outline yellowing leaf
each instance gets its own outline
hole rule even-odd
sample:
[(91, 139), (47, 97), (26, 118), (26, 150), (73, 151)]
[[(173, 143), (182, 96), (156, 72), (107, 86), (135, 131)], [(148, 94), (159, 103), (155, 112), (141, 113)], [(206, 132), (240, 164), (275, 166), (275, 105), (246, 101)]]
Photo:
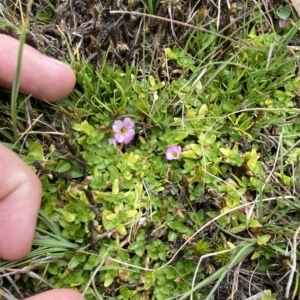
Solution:
[(193, 109), (187, 109), (186, 116), (187, 118), (191, 118), (195, 117), (195, 113)]
[(230, 156), (231, 152), (231, 149), (220, 148), (220, 152), (225, 156)]
[(113, 228), (110, 224), (110, 223), (107, 218), (111, 213), (112, 215), (112, 212), (108, 210), (104, 210), (102, 213), (102, 223), (105, 229), (108, 230), (112, 229)]
[(135, 210), (129, 210), (125, 212), (125, 214), (127, 218), (131, 218), (137, 214), (137, 211)]
[(198, 159), (198, 157), (193, 150), (186, 150), (188, 151), (184, 151), (181, 153), (183, 157), (193, 159)]
[(249, 227), (252, 228), (260, 228), (261, 226), (261, 225), (257, 220), (253, 219), (251, 219), (249, 223)]
[(116, 230), (122, 235), (126, 235), (127, 234), (126, 227), (125, 229), (124, 225), (120, 224), (116, 226)]
[(106, 219), (111, 221), (117, 219), (119, 217), (118, 214), (112, 213), (110, 215), (109, 213), (106, 217)]
[(252, 260), (254, 260), (260, 258), (261, 255), (259, 251), (255, 251), (252, 256), (251, 259)]
[(72, 213), (65, 211), (59, 211), (63, 216), (63, 217), (66, 221), (70, 223), (74, 221), (75, 219), (74, 215)]
[[(135, 154), (132, 152), (131, 151), (127, 157), (127, 161), (129, 166), (133, 166), (139, 159), (139, 155), (137, 154)], [(126, 157), (124, 154), (124, 158)]]
[(228, 242), (226, 243), (229, 249), (233, 249), (237, 247), (233, 244), (234, 243)]
[(72, 129), (76, 131), (81, 132), (83, 131), (82, 125), (77, 123), (75, 123), (72, 125)]
[(298, 160), (300, 157), (300, 148), (294, 148), (290, 151), (288, 161), (295, 162), (297, 162), (297, 158)]
[(112, 194), (118, 194), (119, 192), (119, 179), (115, 179), (112, 186)]
[(240, 188), (239, 187), (239, 186), (236, 181), (235, 181), (231, 178), (227, 178), (225, 181), (228, 185), (234, 187), (236, 189)]
[(166, 56), (170, 59), (176, 59), (176, 54), (175, 56), (171, 48), (165, 48), (165, 52)]
[(82, 122), (81, 125), (84, 132), (88, 135), (90, 135), (93, 130), (95, 130), (93, 126), (91, 126), (86, 120)]
[(257, 244), (261, 246), (264, 245), (266, 245), (269, 240), (270, 240), (271, 236), (272, 235), (262, 235), (264, 236), (259, 236), (257, 239)]
[(155, 86), (156, 83), (154, 78), (152, 77), (154, 76), (149, 76), (149, 82), (152, 87)]
[(195, 153), (199, 156), (202, 156), (203, 154), (202, 150), (202, 146), (198, 144), (191, 144), (190, 146)]
[(114, 281), (114, 277), (110, 276), (111, 277), (106, 278), (104, 282), (104, 287), (109, 287), (112, 283)]
[(283, 174), (283, 176), (279, 173), (278, 172), (274, 172), (275, 175), (282, 181), (285, 186), (287, 186), (291, 185), (291, 177), (288, 176)]
[(234, 227), (230, 229), (230, 232), (235, 234), (243, 231), (246, 230), (246, 226), (244, 225), (239, 225), (241, 226)]
[(245, 156), (244, 156), (247, 161), (247, 164), (250, 170), (254, 172), (257, 166), (259, 156), (258, 155), (256, 151), (256, 149), (252, 149), (251, 152), (249, 152), (245, 153)]
[(199, 80), (195, 83), (197, 84), (194, 84), (195, 87), (197, 91), (201, 91), (202, 89), (202, 84), (200, 80)]
[(95, 195), (94, 200), (98, 203), (102, 202), (104, 198), (110, 195), (112, 193), (108, 192), (96, 191), (93, 194)]
[(43, 161), (44, 159), (44, 154), (42, 146), (40, 142), (38, 141), (34, 141), (36, 142), (33, 142), (29, 149), (27, 159), (28, 157), (29, 162), (38, 161)]
[(129, 171), (125, 171), (123, 174), (125, 179), (127, 180), (131, 180), (132, 179), (132, 175)]
[(199, 110), (198, 114), (200, 118), (201, 117), (204, 117), (208, 109), (208, 108), (206, 104), (203, 104)]
[(175, 138), (174, 140), (178, 142), (182, 141), (182, 140), (188, 136), (190, 134), (187, 132), (183, 132), (185, 133), (182, 133)]
[(138, 200), (142, 195), (143, 193), (143, 184), (141, 182), (137, 182), (139, 183), (136, 183), (135, 190), (135, 197), (136, 195)]
[(216, 139), (216, 135), (215, 134), (211, 134), (207, 135), (207, 134), (202, 133), (198, 136), (198, 140), (201, 145), (210, 145), (214, 143), (215, 143)]

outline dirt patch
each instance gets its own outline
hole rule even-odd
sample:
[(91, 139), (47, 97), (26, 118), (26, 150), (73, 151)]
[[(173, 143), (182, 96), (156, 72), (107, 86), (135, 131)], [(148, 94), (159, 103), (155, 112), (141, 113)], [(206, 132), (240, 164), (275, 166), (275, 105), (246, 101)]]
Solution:
[[(226, 36), (231, 35), (241, 22), (253, 9), (254, 5), (252, 2), (245, 10), (243, 1), (238, 1), (233, 3), (222, 1), (219, 8), (218, 1), (182, 1), (178, 0), (170, 1), (153, 1), (152, 7), (145, 7), (143, 1), (132, 0), (126, 1), (111, 0), (107, 1), (82, 0), (74, 1), (64, 1), (54, 0), (50, 1), (34, 0), (30, 16), (30, 31), (27, 37), (27, 42), (49, 56), (70, 60), (70, 55), (79, 56), (86, 59), (94, 65), (99, 67), (104, 53), (113, 64), (123, 65), (127, 63), (134, 65), (145, 59), (151, 62), (166, 47), (173, 45), (184, 46), (193, 28), (185, 26), (187, 24), (210, 31), (210, 25), (217, 20), (219, 33)], [(21, 15), (21, 11), (13, 1), (4, 0), (4, 6), (14, 11), (17, 15)], [(142, 16), (143, 13), (155, 15), (166, 20)], [(181, 25), (169, 22), (170, 18), (183, 23)], [(14, 20), (7, 11), (7, 18), (16, 23), (15, 18)], [(123, 13), (111, 14), (110, 11), (118, 11)], [(25, 5), (21, 10), (26, 11)]]

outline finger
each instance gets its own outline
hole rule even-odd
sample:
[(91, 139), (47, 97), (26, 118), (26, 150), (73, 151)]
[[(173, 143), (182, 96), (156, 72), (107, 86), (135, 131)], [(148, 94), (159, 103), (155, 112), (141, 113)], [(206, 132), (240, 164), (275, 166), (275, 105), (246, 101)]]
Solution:
[(38, 178), (30, 168), (15, 154), (4, 146), (0, 144), (0, 219), (0, 257), (4, 259), (11, 260), (18, 259), (24, 256), (31, 250), (31, 246), (35, 230), (36, 222), (41, 199), (41, 184)]
[[(70, 67), (63, 63), (43, 55), (35, 49), (25, 44), (23, 50), (21, 74), (20, 91), (25, 94), (31, 94), (38, 99), (50, 101), (55, 101), (67, 96), (71, 92), (74, 87), (76, 79), (73, 71)], [(19, 41), (9, 36), (0, 33), (0, 86), (11, 89), (15, 75), (19, 45)]]
[(64, 289), (60, 289), (58, 290), (54, 290), (48, 291), (32, 297), (25, 299), (28, 300), (83, 300), (84, 298), (78, 292), (71, 290)]

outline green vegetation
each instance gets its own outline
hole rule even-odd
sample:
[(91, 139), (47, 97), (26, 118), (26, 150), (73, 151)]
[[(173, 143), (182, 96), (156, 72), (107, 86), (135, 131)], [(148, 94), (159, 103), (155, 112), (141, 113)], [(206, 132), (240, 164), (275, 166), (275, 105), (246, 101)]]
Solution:
[[(23, 273), (16, 281), (17, 285), (34, 293), (49, 288), (69, 287), (79, 289), (87, 299), (210, 299), (219, 288), (222, 296), (222, 281), (230, 280), (230, 287), (241, 268), (248, 271), (248, 281), (252, 273), (267, 279), (268, 272), (274, 281), (279, 280), (284, 291), (277, 290), (274, 284), (260, 282), (260, 289), (246, 281), (253, 295), (265, 290), (265, 294), (261, 299), (283, 299), (284, 293), (291, 299), (299, 295), (299, 252), (297, 248), (300, 221), (299, 182), (299, 164), (300, 146), (298, 52), (289, 44), (298, 37), (299, 28), (293, 8), (289, 6), (290, 11), (277, 8), (273, 28), (263, 29), (267, 22), (261, 9), (254, 9), (241, 24), (222, 39), (214, 21), (209, 26), (210, 33), (195, 29), (190, 32), (184, 45), (171, 45), (151, 57), (151, 63), (145, 59), (138, 66), (110, 64), (107, 52), (102, 55), (101, 68), (96, 68), (86, 61), (86, 57), (71, 57), (77, 76), (77, 87), (68, 98), (50, 107), (44, 104), (33, 105), (30, 111), (33, 127), (28, 128), (28, 107), (21, 95), (18, 100), (17, 125), (22, 143), (15, 149), (28, 164), (38, 172), (43, 185), (43, 201), (33, 251), (23, 260), (12, 262), (0, 261), (0, 273), (4, 280), (7, 273)], [(135, 138), (128, 144), (111, 145), (108, 140), (114, 136), (112, 127), (115, 120), (123, 120), (127, 116), (135, 122)], [(9, 148), (16, 142), (9, 117), (10, 107), (2, 101), (1, 137)], [(180, 145), (182, 149), (180, 159), (166, 160), (166, 149), (172, 145)], [(40, 22), (48, 22), (54, 12), (50, 8), (39, 15)], [(159, 7), (151, 1), (143, 1), (147, 12), (154, 13)], [(278, 27), (278, 19), (284, 16), (292, 20), (283, 28)]]

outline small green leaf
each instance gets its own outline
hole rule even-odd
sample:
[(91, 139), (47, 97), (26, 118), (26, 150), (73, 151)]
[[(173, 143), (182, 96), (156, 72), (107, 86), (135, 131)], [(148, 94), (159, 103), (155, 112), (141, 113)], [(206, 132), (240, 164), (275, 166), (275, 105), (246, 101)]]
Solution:
[(46, 7), (45, 9), (38, 12), (37, 17), (38, 20), (44, 23), (50, 23), (51, 21), (52, 15), (52, 11), (51, 7)]
[(200, 108), (198, 114), (199, 117), (202, 118), (204, 117), (208, 110), (207, 104), (203, 104)]
[(34, 141), (36, 142), (33, 142), (29, 149), (27, 159), (29, 160), (26, 160), (30, 163), (34, 161), (43, 161), (44, 159), (44, 154), (42, 146), (40, 142), (38, 141)]
[(298, 147), (294, 147), (296, 148), (291, 149), (289, 155), (288, 162), (297, 162), (297, 161), (300, 157), (300, 148)]
[(101, 257), (98, 257), (94, 255), (90, 255), (92, 256), (89, 256), (88, 260), (84, 266), (83, 270), (88, 270), (90, 271), (101, 263), (102, 259)]
[[(139, 159), (139, 155), (135, 154), (132, 152), (130, 153), (129, 154), (127, 160), (128, 161), (128, 165), (132, 166), (137, 163), (137, 162)], [(124, 156), (125, 158), (125, 155)]]
[(118, 219), (119, 215), (118, 217), (118, 214), (114, 213), (112, 213), (106, 216), (106, 218), (107, 220), (112, 221), (116, 219)]
[(78, 178), (83, 176), (83, 174), (80, 170), (79, 171), (77, 167), (73, 166), (72, 166), (71, 170), (67, 173), (72, 177), (70, 178)]
[(64, 211), (60, 210), (59, 212), (62, 214), (64, 219), (69, 223), (70, 223), (74, 222), (75, 218), (75, 216), (71, 213), (67, 211)]
[(112, 194), (118, 194), (119, 192), (119, 179), (115, 179), (113, 183), (112, 190)]
[(259, 236), (257, 239), (257, 244), (261, 246), (264, 245), (266, 245), (269, 240), (270, 240), (271, 236), (272, 235), (262, 235), (264, 236)]
[(77, 259), (75, 255), (74, 257), (71, 257), (73, 258), (69, 261), (68, 268), (72, 270), (73, 269), (77, 267), (80, 263)]
[(188, 132), (184, 132), (180, 134), (174, 138), (175, 141), (180, 142), (188, 136), (190, 134)]
[(195, 83), (197, 84), (194, 84), (195, 87), (197, 91), (201, 91), (203, 86), (201, 82), (201, 80), (199, 80)]
[(72, 129), (79, 132), (82, 132), (83, 130), (82, 124), (75, 123), (72, 125)]
[(165, 48), (165, 52), (167, 57), (171, 60), (173, 59), (177, 59), (177, 55), (175, 55), (175, 52), (174, 54), (171, 48)]
[(108, 219), (109, 215), (113, 214), (112, 212), (108, 210), (104, 210), (102, 213), (102, 221), (103, 225), (106, 230), (109, 230), (113, 228), (113, 225), (109, 221)]
[(258, 162), (258, 157), (259, 159), (256, 149), (252, 149), (251, 152), (249, 152), (245, 153), (244, 158), (246, 159), (247, 163), (248, 166), (251, 171), (254, 171), (256, 169)]
[(241, 226), (237, 226), (230, 229), (230, 232), (235, 234), (243, 231), (246, 230), (246, 226), (244, 225), (239, 225)]
[(261, 300), (275, 300), (277, 299), (276, 294), (272, 293), (271, 290), (266, 290), (265, 293), (266, 293), (265, 296), (262, 297)]
[(259, 251), (255, 251), (251, 257), (251, 260), (254, 260), (260, 258), (261, 255)]
[(231, 149), (226, 148), (228, 149), (224, 148), (220, 148), (220, 152), (225, 156), (226, 156), (226, 157), (231, 155), (232, 153)]
[(202, 156), (203, 154), (202, 150), (202, 146), (198, 144), (190, 144), (190, 145), (192, 149), (198, 156)]
[(260, 228), (261, 226), (261, 225), (258, 220), (252, 219), (251, 219), (249, 223), (249, 227), (252, 228)]
[(149, 76), (148, 80), (149, 78), (149, 82), (152, 87), (156, 85), (156, 84), (155, 80), (153, 76)]
[(107, 276), (104, 282), (104, 287), (109, 287), (112, 283), (114, 281), (114, 277), (110, 276), (108, 278)]
[(198, 140), (201, 145), (211, 145), (215, 143), (216, 139), (216, 135), (211, 133), (212, 134), (201, 133), (200, 135), (199, 133)]
[(192, 150), (188, 150), (184, 151), (181, 153), (183, 157), (193, 159), (197, 159), (199, 158), (193, 150), (191, 149)]
[(70, 162), (64, 160), (60, 160), (57, 165), (56, 167), (56, 171), (61, 173), (68, 172), (71, 168), (72, 166)]
[(125, 213), (125, 214), (127, 218), (131, 218), (137, 214), (137, 211), (135, 210), (127, 210)]
[(90, 136), (91, 134), (95, 129), (93, 126), (91, 126), (86, 120), (82, 122), (81, 125), (84, 132), (85, 133)]
[(276, 14), (279, 18), (283, 19), (287, 19), (290, 16), (291, 12), (291, 7), (288, 5), (284, 6), (279, 6), (276, 10)]
[(121, 224), (120, 224), (116, 226), (116, 230), (122, 235), (126, 235), (127, 233), (125, 226)]

